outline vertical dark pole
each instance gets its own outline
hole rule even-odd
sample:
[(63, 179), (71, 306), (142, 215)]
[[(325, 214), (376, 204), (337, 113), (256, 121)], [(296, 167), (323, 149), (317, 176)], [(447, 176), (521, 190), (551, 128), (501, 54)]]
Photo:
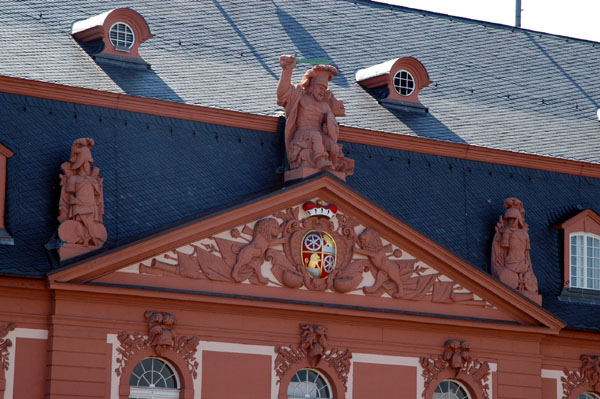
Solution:
[(515, 27), (521, 27), (521, 0), (516, 0), (515, 17)]

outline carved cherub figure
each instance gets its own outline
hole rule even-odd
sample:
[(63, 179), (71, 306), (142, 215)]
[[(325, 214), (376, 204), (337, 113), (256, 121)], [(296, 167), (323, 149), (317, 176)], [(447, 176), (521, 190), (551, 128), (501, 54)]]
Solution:
[(528, 226), (525, 222), (524, 217), (525, 212), (521, 201), (515, 198), (509, 197), (504, 202), (505, 211), (504, 220), (501, 216), (496, 226), (496, 231), (493, 242), (492, 251), (492, 272), (495, 277), (512, 288), (522, 292), (537, 294), (538, 290), (537, 280), (533, 272), (529, 253), (530, 247), (530, 242), (528, 232)]
[(322, 170), (327, 169), (344, 173), (347, 177), (353, 173), (354, 161), (344, 158), (341, 145), (337, 144), (339, 132), (336, 116), (345, 116), (345, 110), (341, 100), (337, 100), (328, 88), (328, 83), (334, 75), (338, 75), (337, 69), (329, 65), (318, 65), (307, 71), (299, 85), (291, 84), (292, 71), (296, 64), (296, 57), (289, 55), (280, 56), (282, 72), (277, 89), (277, 104), (286, 108), (287, 120), (285, 131), (285, 138), (287, 154), (291, 169), (306, 167)]
[(235, 281), (240, 282), (248, 278), (248, 272), (255, 274), (259, 282), (263, 284), (268, 284), (268, 279), (263, 276), (260, 269), (265, 260), (265, 253), (270, 246), (284, 243), (285, 238), (277, 238), (281, 231), (280, 227), (276, 220), (272, 218), (266, 218), (258, 221), (255, 225), (252, 239), (249, 243), (242, 247), (237, 255), (236, 262), (233, 267), (231, 276)]
[(413, 272), (413, 268), (411, 267), (411, 263), (399, 262), (388, 259), (388, 254), (392, 248), (385, 248), (378, 233), (371, 228), (367, 228), (358, 236), (359, 248), (355, 248), (355, 252), (369, 257), (370, 263), (376, 268), (376, 280), (372, 287), (363, 287), (364, 293), (376, 293), (385, 283), (389, 281), (393, 282), (396, 288), (391, 295), (396, 298), (404, 297), (404, 283), (409, 279)]
[(154, 347), (157, 354), (160, 356), (163, 349), (171, 348), (175, 348), (176, 344), (176, 335), (174, 327), (176, 321), (174, 315), (164, 312), (146, 311), (144, 316), (148, 322), (148, 339), (147, 341), (149, 345)]

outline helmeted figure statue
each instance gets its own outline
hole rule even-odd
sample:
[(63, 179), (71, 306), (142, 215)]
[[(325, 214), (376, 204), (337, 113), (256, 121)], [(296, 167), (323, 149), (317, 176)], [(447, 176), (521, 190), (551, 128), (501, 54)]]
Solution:
[(524, 217), (525, 212), (521, 201), (515, 198), (509, 197), (504, 202), (505, 211), (504, 220), (501, 216), (496, 227), (492, 250), (492, 272), (495, 277), (505, 284), (522, 293), (532, 297), (537, 297), (538, 289), (537, 279), (533, 272), (530, 256), (530, 241), (528, 233), (528, 226), (525, 222)]
[(328, 83), (338, 72), (335, 67), (328, 65), (317, 65), (306, 72), (299, 86), (291, 83), (292, 71), (296, 64), (296, 57), (288, 55), (280, 56), (282, 72), (277, 89), (277, 103), (285, 108), (287, 119), (285, 131), (285, 139), (288, 162), (294, 177), (305, 177), (320, 170), (328, 170), (344, 179), (353, 173), (354, 161), (344, 157), (341, 145), (337, 143), (339, 132), (336, 116), (345, 116), (345, 111), (342, 100), (337, 100), (328, 88)]
[(99, 176), (100, 168), (91, 166), (93, 160), (90, 148), (94, 145), (94, 140), (90, 138), (79, 138), (72, 144), (70, 160), (61, 165), (61, 194), (58, 219), (61, 223), (58, 229), (58, 236), (64, 244), (59, 248), (59, 253), (62, 260), (96, 249), (102, 246), (107, 239), (107, 232), (103, 224), (104, 206), (102, 180)]

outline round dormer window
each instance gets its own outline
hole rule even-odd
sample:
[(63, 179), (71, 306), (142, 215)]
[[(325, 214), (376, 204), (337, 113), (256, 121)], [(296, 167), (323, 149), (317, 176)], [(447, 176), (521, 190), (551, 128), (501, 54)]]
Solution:
[(404, 70), (400, 70), (396, 72), (393, 78), (393, 85), (397, 93), (402, 96), (410, 96), (413, 92), (415, 88), (415, 81), (412, 75), (408, 71)]
[(113, 44), (116, 50), (124, 51), (128, 51), (133, 46), (135, 39), (135, 34), (130, 26), (122, 22), (117, 22), (111, 26), (109, 33), (110, 42)]

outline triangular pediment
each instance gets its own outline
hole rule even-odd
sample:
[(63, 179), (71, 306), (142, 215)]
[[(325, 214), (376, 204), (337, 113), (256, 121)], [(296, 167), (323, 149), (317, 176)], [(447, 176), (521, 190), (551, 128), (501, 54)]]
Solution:
[(329, 175), (317, 178), (212, 216), (190, 223), (54, 273), (49, 276), (51, 283), (75, 283), (114, 287), (118, 286), (183, 292), (192, 295), (223, 295), (233, 298), (254, 299), (266, 302), (306, 305), (416, 317), (458, 319), (503, 325), (541, 327), (559, 330), (563, 324), (536, 305), (372, 204)]

